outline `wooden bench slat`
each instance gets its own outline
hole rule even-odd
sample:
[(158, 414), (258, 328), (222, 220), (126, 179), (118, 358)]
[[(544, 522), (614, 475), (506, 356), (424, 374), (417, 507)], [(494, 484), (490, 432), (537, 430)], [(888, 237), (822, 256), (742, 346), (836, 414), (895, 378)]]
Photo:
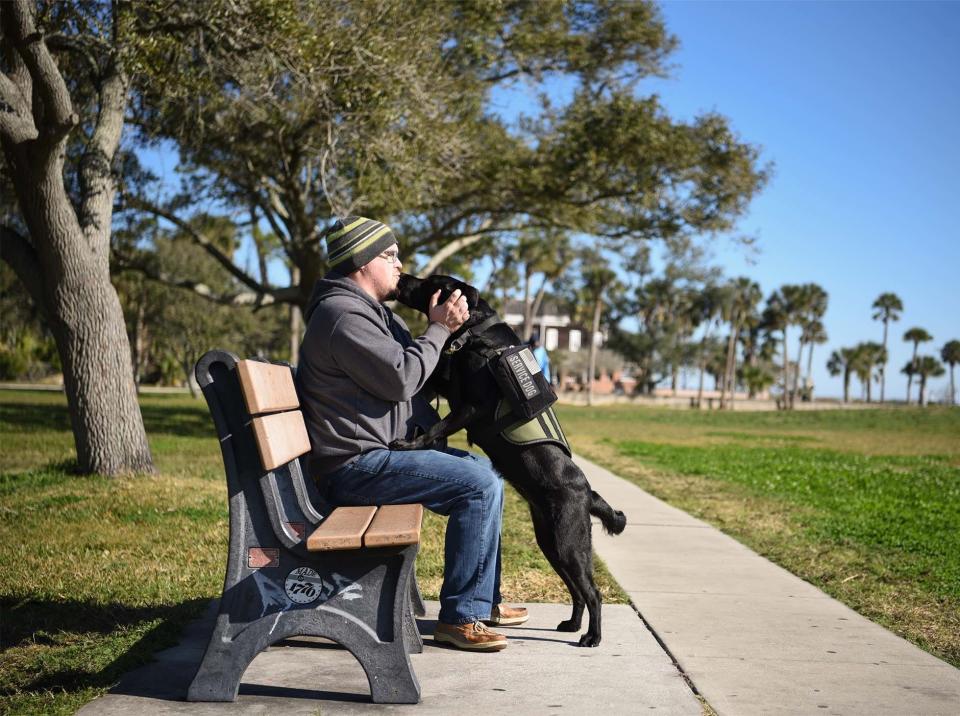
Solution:
[(380, 508), (364, 535), (363, 540), (364, 546), (369, 547), (396, 546), (419, 543), (423, 511), (422, 504), (405, 504), (403, 505), (385, 505)]
[(290, 367), (251, 360), (242, 360), (237, 362), (237, 370), (246, 406), (251, 415), (279, 412), (299, 408), (299, 403)]
[(252, 424), (256, 443), (265, 470), (273, 470), (310, 451), (309, 438), (301, 412), (297, 410), (254, 418)]
[(334, 510), (327, 518), (307, 539), (307, 551), (322, 551), (348, 549), (357, 549), (361, 547), (363, 535), (377, 511), (376, 506), (358, 506), (354, 507), (340, 507)]

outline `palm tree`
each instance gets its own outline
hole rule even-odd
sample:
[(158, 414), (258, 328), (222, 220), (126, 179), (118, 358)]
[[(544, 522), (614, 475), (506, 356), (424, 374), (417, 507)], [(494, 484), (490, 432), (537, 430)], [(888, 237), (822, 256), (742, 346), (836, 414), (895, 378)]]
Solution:
[[(920, 327), (913, 327), (904, 333), (903, 341), (913, 343), (913, 352), (912, 361), (915, 363), (917, 359), (917, 354), (919, 343), (931, 341), (933, 338), (926, 330)], [(908, 383), (906, 401), (909, 405), (911, 396), (913, 374), (920, 373), (915, 369), (913, 372), (908, 374)]]
[[(888, 329), (888, 324), (892, 321), (898, 321), (903, 307), (901, 299), (894, 293), (887, 292), (882, 294), (876, 299), (872, 305), (874, 310), (873, 317), (874, 320), (882, 320), (884, 329), (883, 334), (883, 348), (887, 349)], [(881, 386), (880, 403), (885, 402), (885, 364), (880, 368)]]
[[(810, 284), (804, 285), (787, 284), (781, 287), (781, 292), (786, 304), (786, 325), (797, 325), (802, 326), (807, 307), (811, 299)], [(798, 359), (795, 365), (794, 379), (792, 387), (787, 391), (788, 407), (792, 409), (799, 375), (800, 355), (803, 347), (802, 338), (798, 350)], [(784, 350), (786, 358), (787, 349), (786, 326), (784, 332)]]
[(886, 361), (886, 353), (881, 344), (874, 342), (861, 342), (853, 349), (852, 368), (865, 389), (866, 395), (866, 402), (870, 403), (872, 399), (872, 393), (871, 389), (874, 369)]
[(812, 401), (813, 397), (813, 389), (811, 379), (812, 370), (813, 354), (815, 344), (823, 344), (827, 342), (828, 336), (822, 323), (820, 320), (814, 320), (804, 326), (804, 331), (803, 338), (809, 346), (807, 368), (806, 375), (804, 379), (804, 391), (807, 395), (807, 399)]
[[(809, 283), (799, 286), (796, 291), (794, 308), (796, 321), (801, 328), (801, 332), (796, 363), (797, 369), (791, 394), (791, 406), (795, 396), (799, 392), (800, 370), (803, 349), (814, 332), (814, 324), (819, 325), (822, 333), (822, 324), (820, 320), (824, 315), (827, 307), (828, 299), (828, 294), (821, 286), (815, 283)], [(806, 390), (810, 371), (804, 379), (804, 393)]]
[(782, 290), (776, 290), (768, 297), (762, 320), (765, 329), (771, 337), (776, 331), (780, 331), (782, 335), (782, 408), (789, 407), (788, 401), (789, 383), (789, 362), (787, 346), (788, 328), (790, 321), (790, 306), (783, 294)]
[(919, 402), (920, 406), (925, 406), (925, 390), (928, 377), (938, 377), (944, 375), (945, 371), (943, 366), (934, 356), (922, 356), (916, 359), (916, 373), (920, 375)]
[(703, 388), (707, 362), (707, 346), (711, 336), (712, 329), (716, 327), (723, 302), (723, 288), (711, 283), (704, 286), (695, 299), (692, 310), (696, 314), (697, 322), (704, 324), (704, 331), (701, 341), (699, 363), (700, 373), (696, 403), (698, 409), (701, 405)]
[(837, 351), (833, 351), (827, 363), (827, 368), (831, 376), (839, 376), (842, 372), (844, 389), (843, 398), (843, 403), (849, 402), (849, 385), (855, 353), (855, 349), (851, 348), (842, 348)]
[(955, 397), (954, 370), (955, 364), (960, 363), (960, 340), (951, 340), (946, 343), (941, 350), (941, 359), (950, 366), (950, 405), (955, 405), (956, 401)]
[(740, 277), (730, 282), (728, 299), (724, 306), (723, 317), (732, 325), (727, 348), (726, 364), (724, 387), (721, 393), (721, 408), (728, 407), (725, 400), (726, 388), (730, 388), (730, 407), (732, 407), (736, 386), (736, 347), (741, 329), (746, 319), (752, 312), (762, 297), (761, 289), (757, 283), (745, 277)]

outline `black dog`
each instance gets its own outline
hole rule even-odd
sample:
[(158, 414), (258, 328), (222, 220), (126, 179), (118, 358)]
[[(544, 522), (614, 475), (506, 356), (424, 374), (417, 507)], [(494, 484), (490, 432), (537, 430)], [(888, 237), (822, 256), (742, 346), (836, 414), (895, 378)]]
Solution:
[(448, 400), (451, 412), (424, 434), (410, 441), (397, 441), (391, 444), (392, 449), (423, 449), (465, 427), (469, 442), (482, 448), (500, 474), (509, 481), (529, 505), (538, 545), (571, 593), (573, 608), (571, 618), (558, 624), (558, 631), (579, 632), (585, 605), (589, 611), (588, 631), (579, 639), (579, 646), (598, 646), (601, 640), (600, 595), (593, 578), (590, 514), (598, 517), (609, 534), (620, 534), (626, 526), (624, 513), (615, 510), (591, 489), (586, 477), (559, 445), (547, 442), (519, 445), (488, 429), (494, 421), (500, 400), (500, 391), (481, 351), (519, 345), (521, 341), (508, 325), (496, 319), (496, 314), (473, 287), (451, 277), (434, 275), (422, 280), (404, 273), (398, 285), (398, 301), (426, 314), (430, 297), (439, 289), (441, 303), (457, 288), (467, 299), (471, 316), (450, 338), (429, 386)]

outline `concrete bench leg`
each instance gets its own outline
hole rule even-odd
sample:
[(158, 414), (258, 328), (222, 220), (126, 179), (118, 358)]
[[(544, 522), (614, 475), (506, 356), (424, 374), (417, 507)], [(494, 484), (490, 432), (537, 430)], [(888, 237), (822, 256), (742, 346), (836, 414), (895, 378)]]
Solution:
[(276, 614), (252, 624), (233, 640), (229, 639), (225, 621), (219, 618), (204, 658), (187, 694), (187, 701), (220, 702), (235, 702), (243, 674), (255, 656), (272, 643), (297, 635), (322, 636), (344, 644), (360, 663), (367, 677), (373, 703), (418, 703), (420, 695), (420, 686), (411, 665), (404, 640), (391, 643), (378, 642), (359, 622), (353, 623), (339, 619), (318, 619), (310, 612), (295, 612), (285, 615), (286, 623), (274, 625)]
[(424, 617), (426, 614), (426, 606), (421, 593), (418, 582), (414, 573), (411, 583), (410, 595), (414, 614), (420, 617)]

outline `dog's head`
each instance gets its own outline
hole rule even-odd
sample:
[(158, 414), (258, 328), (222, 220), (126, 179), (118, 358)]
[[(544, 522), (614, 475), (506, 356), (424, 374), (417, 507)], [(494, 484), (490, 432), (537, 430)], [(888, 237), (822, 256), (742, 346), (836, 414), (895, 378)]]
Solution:
[(429, 309), (430, 299), (437, 290), (441, 291), (438, 303), (444, 303), (452, 292), (458, 288), (466, 298), (471, 314), (477, 309), (481, 301), (478, 290), (472, 286), (450, 276), (438, 275), (432, 275), (424, 279), (407, 274), (401, 274), (397, 289), (397, 299), (400, 303), (426, 314)]

